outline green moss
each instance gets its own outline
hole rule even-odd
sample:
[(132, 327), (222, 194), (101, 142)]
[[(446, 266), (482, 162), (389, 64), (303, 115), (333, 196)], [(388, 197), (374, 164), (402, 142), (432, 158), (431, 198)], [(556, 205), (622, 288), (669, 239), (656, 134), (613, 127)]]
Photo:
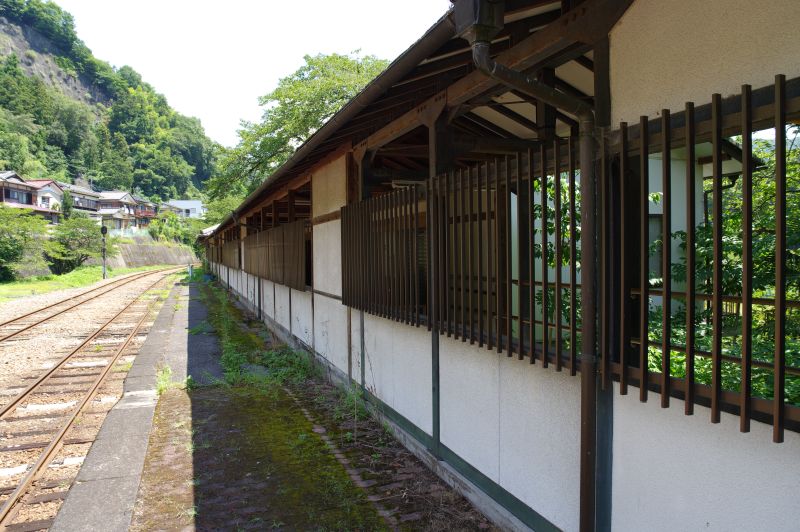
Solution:
[[(199, 426), (194, 436), (193, 451), (201, 464), (213, 454), (226, 456), (219, 463), (224, 470), (223, 478), (241, 478), (245, 474), (264, 480), (265, 488), (259, 493), (253, 493), (268, 515), (258, 516), (268, 522), (280, 522), (287, 529), (342, 530), (386, 530), (386, 525), (366, 498), (365, 493), (353, 484), (346, 471), (332, 455), (324, 442), (313, 432), (311, 424), (298, 409), (296, 403), (281, 390), (270, 396), (244, 386), (228, 390), (225, 400), (219, 401), (219, 391), (197, 391), (192, 400), (206, 403), (198, 409), (202, 411), (209, 407), (234, 430), (241, 434), (236, 439), (234, 448), (228, 431), (206, 430), (206, 426)], [(197, 494), (202, 502), (205, 488), (202, 478), (197, 478)]]
[[(231, 384), (249, 384), (264, 389), (273, 385), (296, 384), (311, 378), (315, 373), (315, 367), (309, 355), (285, 347), (269, 348), (260, 333), (261, 324), (252, 329), (245, 325), (246, 321), (240, 310), (232, 304), (224, 290), (209, 283), (202, 283), (200, 291), (201, 297), (208, 311), (208, 322), (218, 336), (222, 349), (221, 362), (227, 382)], [(266, 367), (266, 374), (253, 374), (247, 370), (246, 365), (256, 365)]]

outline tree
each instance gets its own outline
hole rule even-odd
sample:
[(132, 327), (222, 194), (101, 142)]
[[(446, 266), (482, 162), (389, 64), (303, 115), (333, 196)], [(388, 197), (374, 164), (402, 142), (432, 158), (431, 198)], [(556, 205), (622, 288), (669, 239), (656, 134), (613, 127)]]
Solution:
[(244, 123), (239, 133), (240, 141), (236, 147), (225, 152), (221, 158), (222, 173), (208, 182), (209, 195), (214, 199), (234, 194), (243, 194), (253, 190), (276, 169), (290, 158), (296, 149), (360, 91), (387, 66), (388, 62), (372, 56), (360, 57), (356, 55), (321, 54), (314, 56), (304, 56), (305, 64), (291, 75), (280, 80), (277, 88), (260, 99), (259, 103), (264, 109), (261, 123)]
[(10, 208), (0, 204), (0, 281), (11, 281), (19, 271), (23, 269), (36, 267), (42, 265), (41, 245), (46, 229), (46, 221), (29, 210)]
[[(96, 258), (101, 256), (103, 243), (100, 228), (95, 221), (88, 218), (78, 217), (72, 217), (56, 227), (45, 247), (45, 255), (52, 272), (59, 275), (69, 272), (82, 265), (90, 258)], [(115, 251), (114, 243), (110, 240), (107, 255), (113, 255)]]
[(61, 213), (65, 219), (69, 219), (71, 216), (73, 211), (74, 201), (71, 194), (69, 190), (64, 190), (63, 193), (61, 208)]

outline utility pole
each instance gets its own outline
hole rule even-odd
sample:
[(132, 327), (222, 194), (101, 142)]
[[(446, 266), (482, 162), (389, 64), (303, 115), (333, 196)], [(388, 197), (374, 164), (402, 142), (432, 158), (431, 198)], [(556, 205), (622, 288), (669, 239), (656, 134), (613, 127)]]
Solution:
[(106, 237), (108, 229), (105, 225), (102, 225), (100, 230), (102, 235), (102, 278), (105, 279), (107, 278), (106, 253), (106, 241), (107, 243)]

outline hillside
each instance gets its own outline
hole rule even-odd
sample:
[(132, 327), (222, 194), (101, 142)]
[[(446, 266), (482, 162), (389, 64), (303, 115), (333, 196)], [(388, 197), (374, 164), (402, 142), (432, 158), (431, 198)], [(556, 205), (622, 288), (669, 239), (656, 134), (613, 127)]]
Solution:
[(4, 0), (0, 5), (0, 170), (13, 170), (28, 178), (49, 178), (67, 181), (83, 176), (102, 189), (126, 189), (154, 199), (196, 196), (215, 171), (218, 146), (207, 137), (199, 121), (175, 112), (165, 99), (130, 66), (115, 68), (95, 57), (77, 35), (71, 15), (52, 2), (40, 0)]

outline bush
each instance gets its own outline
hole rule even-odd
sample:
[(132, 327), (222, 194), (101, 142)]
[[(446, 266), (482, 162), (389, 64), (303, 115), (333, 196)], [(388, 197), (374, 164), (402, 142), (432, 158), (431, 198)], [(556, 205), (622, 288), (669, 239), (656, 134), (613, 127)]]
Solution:
[(0, 204), (0, 281), (12, 281), (21, 269), (32, 269), (42, 265), (41, 245), (46, 229), (46, 221), (29, 210), (10, 208)]
[[(88, 218), (72, 217), (56, 227), (45, 247), (45, 254), (51, 270), (58, 275), (70, 272), (91, 258), (101, 257), (102, 253), (103, 241), (100, 229), (96, 222)], [(115, 240), (109, 239), (106, 255), (111, 256), (116, 253)]]

